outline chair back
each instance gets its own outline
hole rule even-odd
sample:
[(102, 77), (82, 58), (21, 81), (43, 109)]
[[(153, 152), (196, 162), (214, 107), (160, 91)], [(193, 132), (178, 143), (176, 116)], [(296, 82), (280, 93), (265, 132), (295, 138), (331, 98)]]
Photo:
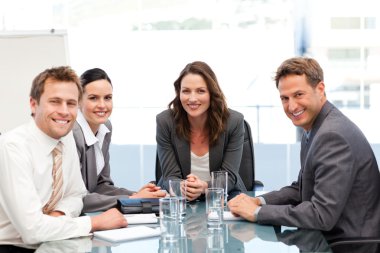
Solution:
[(251, 129), (249, 124), (245, 119), (244, 121), (244, 130), (245, 128), (244, 138), (243, 151), (242, 158), (239, 170), (239, 174), (244, 183), (245, 186), (248, 191), (252, 191), (254, 189), (255, 175), (255, 167), (254, 150), (252, 138)]
[(161, 180), (162, 173), (161, 166), (159, 160), (157, 150), (156, 152), (156, 156), (155, 171), (155, 179), (156, 184), (159, 184), (160, 178)]
[(379, 253), (380, 251), (380, 238), (376, 237), (365, 237), (361, 238), (360, 237), (356, 238), (352, 238), (340, 239), (334, 240), (329, 242), (329, 245), (333, 253), (354, 253), (358, 252), (375, 253)]

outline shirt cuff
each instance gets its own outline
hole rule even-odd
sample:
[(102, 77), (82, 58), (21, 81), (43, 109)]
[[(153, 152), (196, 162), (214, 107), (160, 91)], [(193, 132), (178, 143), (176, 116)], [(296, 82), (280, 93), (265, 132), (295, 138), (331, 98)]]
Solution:
[(261, 208), (261, 206), (258, 206), (254, 212), (254, 220), (252, 221), (257, 222), (259, 212)]
[(89, 216), (81, 216), (74, 219), (78, 222), (78, 234), (81, 236), (86, 236), (90, 235), (92, 228), (92, 224), (91, 217)]
[(265, 199), (261, 196), (256, 197), (259, 199), (262, 205), (266, 205), (266, 203)]

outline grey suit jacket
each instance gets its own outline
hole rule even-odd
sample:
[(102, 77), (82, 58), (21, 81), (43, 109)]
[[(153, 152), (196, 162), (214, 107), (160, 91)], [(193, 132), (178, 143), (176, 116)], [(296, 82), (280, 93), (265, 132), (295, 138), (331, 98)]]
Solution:
[(82, 129), (79, 124), (75, 121), (73, 132), (76, 143), (78, 153), (81, 167), (81, 172), (84, 183), (89, 193), (84, 198), (84, 203), (83, 212), (91, 212), (104, 211), (114, 207), (117, 205), (117, 199), (120, 197), (127, 197), (134, 192), (123, 188), (115, 187), (110, 175), (109, 152), (109, 148), (111, 140), (112, 130), (112, 126), (109, 120), (105, 124), (110, 131), (105, 137), (103, 143), (102, 150), (105, 162), (104, 167), (99, 175), (97, 175), (95, 152), (94, 145), (88, 146), (87, 147)]
[(378, 166), (372, 150), (369, 144), (359, 128), (330, 103), (327, 101), (317, 117), (311, 130), (308, 142), (304, 133), (301, 145), (301, 168), (298, 180), (291, 185), (280, 190), (263, 195), (267, 204), (262, 206), (258, 214), (258, 223), (291, 226), (303, 228), (323, 230), (327, 239), (332, 239), (348, 237), (380, 236), (380, 176)]
[[(162, 170), (162, 176), (159, 185), (168, 191), (168, 181), (172, 178), (181, 178), (185, 179), (187, 175), (191, 173), (191, 157), (190, 144), (182, 138), (176, 135), (175, 124), (170, 108), (158, 114), (156, 118), (157, 128), (156, 132), (157, 150), (159, 160)], [(227, 122), (227, 126), (226, 131), (222, 133), (218, 139), (216, 144), (210, 147), (209, 154), (210, 172), (220, 170), (227, 171), (229, 176), (228, 185), (229, 192), (233, 191), (246, 191), (244, 184), (239, 175), (239, 169), (242, 156), (244, 139), (244, 132), (243, 115), (230, 109), (230, 116)]]

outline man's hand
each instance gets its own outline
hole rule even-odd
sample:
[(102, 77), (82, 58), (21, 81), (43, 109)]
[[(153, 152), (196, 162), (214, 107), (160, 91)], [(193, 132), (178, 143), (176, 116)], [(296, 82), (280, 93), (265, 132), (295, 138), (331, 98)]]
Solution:
[(200, 180), (197, 176), (193, 174), (189, 174), (187, 177), (187, 181), (186, 188), (187, 186), (186, 192), (186, 196), (187, 200), (191, 201), (196, 199), (203, 193), (205, 193), (205, 189), (209, 188), (207, 182)]
[(127, 227), (128, 224), (126, 219), (125, 218), (116, 208), (112, 208), (101, 214), (96, 216), (92, 216), (91, 218), (91, 222), (92, 226), (91, 232), (95, 231), (104, 230), (115, 229), (120, 228)]
[(257, 208), (261, 203), (259, 199), (250, 197), (245, 194), (240, 194), (228, 202), (228, 206), (231, 212), (232, 213), (237, 216), (241, 216), (247, 220), (254, 222), (256, 218), (254, 215), (254, 213)]
[(139, 191), (131, 196), (129, 197), (132, 198), (160, 198), (165, 197), (166, 193), (165, 191), (161, 191), (161, 188), (152, 183), (147, 183), (149, 184), (144, 185)]

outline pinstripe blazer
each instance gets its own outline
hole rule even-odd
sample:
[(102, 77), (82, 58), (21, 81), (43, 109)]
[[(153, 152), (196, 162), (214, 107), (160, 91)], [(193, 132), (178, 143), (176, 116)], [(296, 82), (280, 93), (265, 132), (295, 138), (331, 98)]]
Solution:
[[(190, 144), (185, 140), (176, 135), (175, 123), (170, 109), (167, 109), (156, 116), (157, 130), (156, 129), (157, 152), (162, 171), (162, 176), (159, 185), (168, 190), (168, 182), (170, 178), (181, 178), (185, 179), (187, 175), (191, 173), (191, 157)], [(227, 171), (229, 176), (228, 185), (229, 192), (234, 191), (246, 191), (244, 184), (239, 175), (239, 169), (242, 156), (244, 139), (244, 118), (242, 114), (236, 111), (230, 109), (230, 116), (227, 122), (227, 126), (226, 131), (221, 134), (218, 139), (216, 144), (209, 149), (209, 157), (210, 171), (222, 170)]]
[(105, 162), (105, 164), (100, 174), (98, 176), (97, 174), (95, 152), (94, 145), (87, 146), (82, 129), (79, 124), (75, 121), (73, 132), (76, 143), (78, 153), (81, 167), (81, 172), (84, 183), (89, 193), (84, 198), (84, 205), (83, 212), (94, 212), (107, 210), (116, 206), (118, 197), (127, 197), (134, 192), (123, 188), (115, 187), (110, 175), (109, 152), (109, 148), (111, 140), (112, 130), (112, 126), (109, 120), (105, 124), (110, 131), (105, 137), (103, 143), (102, 150)]

